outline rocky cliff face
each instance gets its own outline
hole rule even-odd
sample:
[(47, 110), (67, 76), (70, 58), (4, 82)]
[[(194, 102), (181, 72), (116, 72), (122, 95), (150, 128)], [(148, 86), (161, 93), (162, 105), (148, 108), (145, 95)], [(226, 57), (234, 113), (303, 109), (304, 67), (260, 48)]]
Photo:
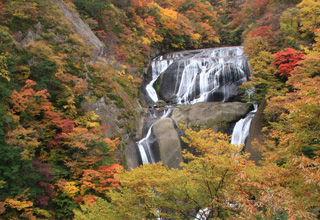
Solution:
[[(125, 102), (124, 105), (119, 107), (114, 101), (109, 99), (105, 94), (102, 97), (92, 101), (86, 101), (82, 103), (82, 107), (87, 111), (94, 111), (99, 116), (103, 127), (107, 126), (108, 128), (104, 130), (105, 137), (122, 136), (122, 143), (125, 144), (129, 141), (129, 134), (134, 129), (135, 119), (135, 108), (138, 108), (138, 101), (133, 99), (125, 92), (123, 88), (119, 88), (114, 94), (120, 97)], [(73, 32), (79, 36), (86, 43), (91, 54), (91, 60), (87, 60), (89, 64), (102, 63), (102, 65), (108, 66), (112, 69), (120, 71), (122, 70), (121, 64), (116, 61), (115, 58), (109, 55), (106, 45), (101, 42), (91, 30), (83, 21), (78, 14), (65, 5), (64, 1), (58, 0), (51, 0), (56, 3), (61, 11), (61, 16), (70, 23), (70, 26)], [(91, 80), (88, 74), (86, 80)]]
[(80, 37), (82, 38), (85, 43), (89, 46), (93, 56), (93, 61), (97, 60), (99, 56), (106, 56), (106, 47), (96, 36), (91, 30), (84, 22), (77, 13), (72, 10), (68, 7), (67, 7), (63, 1), (59, 0), (50, 0), (57, 4), (58, 8), (61, 10), (61, 14), (65, 20), (69, 22), (72, 30), (75, 33)]
[(259, 164), (259, 160), (263, 159), (262, 158), (262, 153), (259, 149), (254, 146), (258, 146), (254, 143), (256, 142), (262, 145), (263, 147), (264, 139), (264, 135), (262, 132), (262, 128), (264, 123), (263, 120), (263, 112), (265, 108), (266, 104), (266, 102), (262, 102), (259, 107), (252, 121), (251, 126), (249, 132), (249, 134), (244, 150), (245, 151), (251, 154), (250, 155), (249, 159), (255, 161), (256, 164)]

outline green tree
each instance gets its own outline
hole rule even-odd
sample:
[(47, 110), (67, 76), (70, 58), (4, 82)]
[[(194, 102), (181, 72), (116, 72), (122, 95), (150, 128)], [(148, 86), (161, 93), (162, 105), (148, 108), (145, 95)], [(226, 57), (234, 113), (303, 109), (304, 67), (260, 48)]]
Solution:
[(37, 192), (41, 192), (40, 188), (35, 187), (37, 182), (42, 178), (38, 173), (32, 166), (32, 161), (23, 159), (20, 154), (21, 150), (10, 146), (4, 141), (7, 131), (10, 127), (15, 125), (12, 124), (13, 120), (3, 104), (0, 104), (0, 128), (1, 126), (0, 135), (0, 159), (0, 180), (4, 181), (4, 184), (0, 188), (1, 200), (3, 201), (7, 197), (13, 198), (18, 195), (22, 194), (23, 191), (30, 188), (29, 192), (30, 196), (29, 198), (34, 198)]

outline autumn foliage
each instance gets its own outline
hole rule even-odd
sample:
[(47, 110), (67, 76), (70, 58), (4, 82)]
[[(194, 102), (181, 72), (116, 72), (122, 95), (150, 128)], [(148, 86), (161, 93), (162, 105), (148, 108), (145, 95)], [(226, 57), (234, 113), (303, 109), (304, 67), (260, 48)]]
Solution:
[[(122, 167), (116, 163), (115, 152), (119, 145), (119, 137), (109, 138), (103, 137), (103, 129), (100, 123), (99, 116), (92, 112), (84, 112), (79, 105), (87, 94), (89, 84), (83, 73), (90, 74), (85, 66), (90, 53), (79, 36), (72, 33), (69, 26), (61, 17), (60, 13), (52, 2), (42, 1), (18, 1), (2, 1), (0, 5), (0, 20), (1, 24), (0, 33), (1, 44), (0, 51), (0, 65), (1, 71), (0, 93), (1, 99), (0, 103), (1, 145), (0, 154), (1, 158), (0, 167), (0, 219), (59, 219), (72, 218), (73, 214), (72, 210), (78, 206), (76, 198), (80, 197), (85, 198), (101, 196), (106, 188), (116, 185), (117, 181), (113, 179), (116, 167)], [(18, 45), (29, 31), (33, 30), (35, 24), (38, 23), (37, 41), (26, 45)], [(86, 182), (92, 181), (95, 187), (81, 191)], [(90, 181), (87, 174), (89, 170), (98, 174)], [(56, 31), (48, 33), (49, 28)]]
[(202, 212), (202, 217), (229, 219), (247, 219), (264, 218), (269, 219), (283, 217), (315, 219), (317, 215), (312, 210), (319, 208), (317, 198), (319, 194), (317, 187), (319, 180), (319, 158), (310, 159), (304, 156), (289, 156), (285, 166), (278, 166), (276, 158), (271, 159), (275, 154), (271, 153), (263, 166), (256, 166), (253, 161), (247, 161), (248, 154), (244, 154), (239, 146), (231, 145), (228, 136), (220, 133), (214, 133), (210, 130), (202, 130), (198, 132), (186, 129), (186, 136), (182, 139), (197, 151), (197, 156), (184, 150), (184, 157), (189, 163), (181, 163), (181, 169), (170, 169), (160, 164), (147, 164), (130, 171), (124, 171), (116, 175), (120, 182), (120, 186), (116, 189), (108, 191), (107, 195), (110, 202), (98, 198), (95, 204), (88, 206), (82, 205), (82, 212), (76, 211), (76, 219), (90, 218), (95, 219), (107, 218), (112, 215), (114, 219), (139, 218), (169, 218), (176, 219), (195, 218), (201, 212), (198, 210), (206, 210), (209, 212)]
[[(320, 2), (315, 0), (237, 0), (233, 1), (185, 0), (70, 0), (56, 1), (34, 0), (1, 0), (0, 8), (0, 219), (69, 219), (86, 217), (90, 219), (122, 219), (157, 218), (180, 219), (195, 218), (199, 208), (210, 210), (211, 217), (225, 219), (229, 218), (258, 219), (319, 219), (319, 136), (320, 125), (319, 106), (320, 39), (319, 23)], [(258, 166), (247, 160), (248, 156), (230, 144), (227, 136), (204, 130), (198, 132), (187, 130), (184, 140), (199, 153), (195, 155), (184, 151), (184, 156), (190, 163), (182, 163), (182, 169), (170, 169), (159, 164), (149, 164), (129, 172), (123, 169), (125, 158), (119, 158), (119, 146), (125, 147), (124, 136), (134, 131), (137, 93), (142, 82), (144, 70), (152, 56), (174, 50), (236, 45), (242, 45), (248, 57), (253, 71), (251, 81), (243, 85), (244, 91), (255, 91), (245, 98), (249, 101), (266, 102), (264, 130), (266, 137), (259, 147), (263, 152), (263, 159)], [(71, 23), (63, 15), (56, 2), (64, 3), (65, 7), (78, 13), (106, 47), (97, 50), (87, 44), (87, 39), (73, 32)], [(109, 121), (98, 116), (94, 111), (84, 110), (83, 103), (98, 103), (118, 110), (119, 115), (112, 115), (119, 129), (117, 135), (107, 138)]]
[(293, 69), (298, 65), (297, 63), (302, 60), (303, 56), (304, 58), (305, 53), (301, 51), (296, 51), (295, 49), (291, 48), (286, 48), (284, 52), (279, 52), (275, 53), (276, 56), (274, 60), (279, 70), (281, 78), (282, 77), (289, 77), (292, 73)]

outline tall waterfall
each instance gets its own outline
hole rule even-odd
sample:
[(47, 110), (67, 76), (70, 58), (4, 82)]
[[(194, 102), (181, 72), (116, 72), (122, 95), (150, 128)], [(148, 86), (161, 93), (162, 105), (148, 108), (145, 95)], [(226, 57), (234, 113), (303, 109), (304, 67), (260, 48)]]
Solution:
[[(226, 102), (238, 97), (239, 93), (238, 86), (248, 80), (250, 72), (248, 66), (248, 59), (243, 53), (243, 47), (225, 47), (223, 48), (213, 48), (169, 53), (165, 55), (156, 57), (151, 63), (149, 67), (147, 76), (144, 83), (145, 87), (146, 103), (152, 106), (160, 100), (164, 100), (168, 104), (164, 111), (160, 109), (160, 113), (153, 108), (148, 117), (154, 121), (160, 118), (169, 117), (173, 107), (167, 107), (173, 104), (194, 104), (200, 102)], [(146, 128), (146, 135), (140, 141), (136, 142), (140, 153), (143, 164), (148, 163), (154, 163), (156, 160), (152, 152), (152, 145), (155, 140), (152, 134), (152, 125), (148, 124)]]

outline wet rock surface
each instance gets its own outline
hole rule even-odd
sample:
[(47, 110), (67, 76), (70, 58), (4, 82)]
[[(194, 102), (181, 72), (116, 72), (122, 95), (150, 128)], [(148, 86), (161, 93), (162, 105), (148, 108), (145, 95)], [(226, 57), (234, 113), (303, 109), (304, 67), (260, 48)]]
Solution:
[(165, 119), (160, 119), (155, 122), (153, 126), (153, 133), (155, 137), (156, 137), (158, 141), (156, 143), (155, 149), (164, 165), (167, 165), (168, 167), (177, 168), (179, 167), (179, 163), (182, 162), (181, 145), (180, 137), (179, 136), (177, 131), (174, 127), (172, 119), (168, 118), (163, 118)]
[(179, 123), (185, 124), (189, 128), (193, 128), (206, 129), (211, 128), (215, 132), (222, 131), (226, 131), (231, 124), (234, 123), (245, 116), (252, 109), (252, 105), (246, 103), (236, 102), (225, 103), (209, 102), (204, 103), (197, 103), (193, 105), (183, 105), (177, 106), (174, 110), (172, 115), (172, 119)]

